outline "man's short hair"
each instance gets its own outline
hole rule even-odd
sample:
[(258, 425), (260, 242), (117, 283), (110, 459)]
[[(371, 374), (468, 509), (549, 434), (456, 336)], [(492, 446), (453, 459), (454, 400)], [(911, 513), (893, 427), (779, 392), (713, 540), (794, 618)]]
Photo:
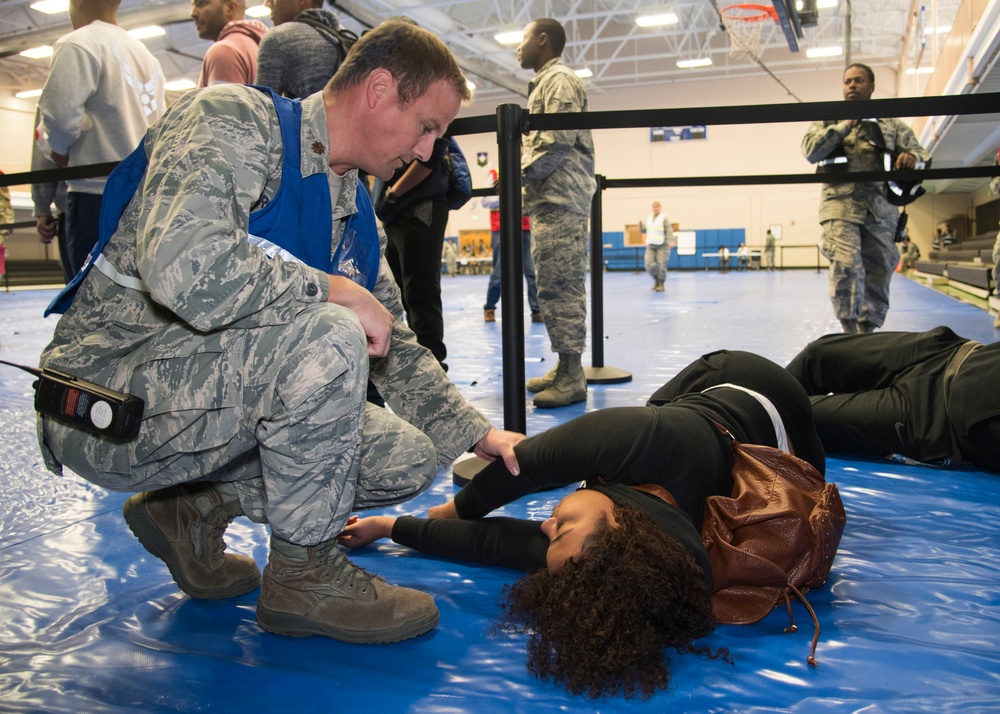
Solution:
[(874, 85), (875, 81), (875, 76), (874, 72), (871, 67), (865, 64), (861, 63), (854, 63), (845, 68), (844, 75), (850, 68), (859, 68), (865, 71), (868, 77), (870, 82)]
[(433, 34), (408, 22), (386, 21), (363, 35), (354, 45), (327, 87), (336, 95), (361, 83), (376, 69), (387, 69), (397, 81), (397, 92), (401, 104), (405, 106), (422, 96), (433, 83), (443, 80), (451, 83), (464, 102), (472, 97), (465, 77), (447, 46)]
[(534, 21), (536, 34), (543, 33), (547, 35), (553, 53), (557, 56), (561, 56), (566, 43), (566, 35), (565, 30), (559, 21), (551, 18), (544, 18)]

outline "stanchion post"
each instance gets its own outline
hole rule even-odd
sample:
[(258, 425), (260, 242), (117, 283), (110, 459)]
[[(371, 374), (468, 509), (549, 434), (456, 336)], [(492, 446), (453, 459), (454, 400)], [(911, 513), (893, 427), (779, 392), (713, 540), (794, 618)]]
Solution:
[(526, 417), (524, 351), (524, 330), (522, 286), (523, 278), (521, 184), (520, 156), (522, 129), (522, 108), (515, 104), (504, 104), (497, 107), (499, 163), (499, 183), (501, 264), (501, 301), (503, 306), (502, 335), (502, 355), (505, 429), (524, 433), (526, 429)]
[(596, 175), (597, 187), (592, 201), (591, 218), (591, 283), (590, 287), (591, 299), (591, 342), (592, 366), (584, 368), (587, 384), (611, 384), (631, 381), (632, 373), (613, 367), (605, 367), (604, 361), (603, 290), (603, 223), (602, 194), (605, 184), (605, 176)]
[[(523, 275), (520, 149), (523, 128), (526, 124), (521, 107), (515, 104), (504, 104), (497, 107), (497, 126), (499, 186), (501, 297), (503, 308), (503, 318), (501, 326), (502, 345), (504, 428), (510, 431), (526, 433), (526, 414), (524, 348), (524, 328), (522, 286)], [(452, 479), (456, 485), (464, 486), (488, 463), (482, 459), (473, 457), (458, 462), (453, 466)]]

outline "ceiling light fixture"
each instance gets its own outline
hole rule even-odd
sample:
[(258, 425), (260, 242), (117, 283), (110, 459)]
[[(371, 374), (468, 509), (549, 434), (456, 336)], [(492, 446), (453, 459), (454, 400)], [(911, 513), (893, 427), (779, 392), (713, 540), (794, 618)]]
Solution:
[(128, 30), (128, 34), (135, 39), (139, 40), (148, 39), (165, 35), (166, 31), (162, 26), (155, 25)]
[(809, 48), (806, 52), (807, 58), (826, 58), (839, 56), (843, 54), (843, 48), (839, 46), (830, 46), (826, 47)]
[(271, 9), (263, 4), (249, 7), (245, 10), (245, 15), (256, 18), (261, 17), (268, 17), (271, 13)]
[(832, 8), (836, 8), (839, 4), (839, 0), (817, 0), (816, 5), (817, 9)]
[(589, 78), (593, 76), (593, 72), (588, 68), (583, 68), (574, 71), (576, 75), (581, 78)]
[(905, 73), (908, 75), (921, 74), (928, 74), (933, 73), (934, 69), (935, 68), (926, 66), (924, 67), (912, 68), (908, 68)]
[(42, 89), (32, 89), (30, 90), (26, 90), (15, 93), (15, 97), (21, 99), (26, 99), (38, 97), (42, 94)]
[(935, 26), (925, 27), (923, 32), (927, 35), (936, 34), (944, 34), (949, 32), (953, 27), (949, 25), (943, 25), (941, 26)]
[(164, 85), (165, 91), (180, 92), (196, 88), (196, 84), (194, 81), (185, 78), (168, 82)]
[(69, 0), (41, 0), (38, 2), (32, 3), (30, 7), (39, 12), (46, 14), (56, 14), (68, 11)]
[(713, 64), (712, 59), (708, 57), (700, 58), (676, 61), (676, 66), (680, 68), (696, 68), (710, 66)]
[(19, 55), (32, 59), (39, 59), (49, 57), (51, 56), (53, 51), (52, 46), (48, 45), (44, 45), (28, 49), (20, 52)]
[(501, 45), (508, 45), (519, 44), (523, 39), (523, 30), (508, 30), (499, 32), (494, 35), (494, 39)]
[(635, 19), (635, 24), (641, 27), (661, 27), (664, 25), (676, 25), (680, 20), (675, 13), (669, 12), (659, 12), (654, 15), (641, 15)]

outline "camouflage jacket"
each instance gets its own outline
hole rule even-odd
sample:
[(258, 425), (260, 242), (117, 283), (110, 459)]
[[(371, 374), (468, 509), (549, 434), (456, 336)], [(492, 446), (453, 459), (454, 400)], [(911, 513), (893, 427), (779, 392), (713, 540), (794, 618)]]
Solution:
[[(525, 138), (521, 162), (524, 191), (524, 210), (530, 214), (535, 206), (546, 203), (568, 206), (589, 215), (593, 195), (596, 189), (594, 147), (591, 130), (559, 130), (533, 131)], [(553, 58), (538, 71), (529, 84), (528, 109), (532, 115), (579, 112), (587, 111), (588, 105), (586, 90), (582, 80), (558, 58)]]
[[(14, 213), (8, 187), (4, 186), (0, 188), (0, 225), (9, 224), (14, 222)], [(3, 245), (7, 236), (11, 233), (11, 229), (0, 229), (0, 245)]]
[[(801, 142), (802, 153), (813, 164), (828, 158), (842, 145), (848, 161), (847, 170), (851, 172), (882, 171), (881, 154), (864, 135), (863, 123), (853, 128), (849, 119), (839, 122), (814, 122)], [(883, 183), (823, 184), (820, 212), (820, 222), (835, 219), (864, 224), (867, 212), (884, 219), (898, 215), (899, 209), (886, 201)], [(877, 120), (887, 148), (895, 152), (906, 152), (915, 156), (918, 161), (927, 161), (930, 155), (919, 143), (910, 128), (899, 119), (890, 118)]]
[[(324, 301), (330, 289), (327, 274), (301, 263), (268, 257), (246, 240), (250, 214), (274, 198), (280, 185), (283, 150), (278, 119), (271, 98), (258, 90), (240, 85), (220, 85), (183, 95), (148, 132), (145, 145), (150, 165), (103, 255), (121, 275), (141, 278), (149, 293), (123, 287), (96, 269), (89, 273), (42, 356), (41, 363), (126, 392), (134, 367), (158, 356), (233, 351), (240, 329), (287, 322), (306, 304)], [(466, 403), (427, 349), (419, 346), (403, 318), (398, 290), (383, 256), (374, 295), (396, 316), (389, 355), (371, 363), (371, 378), (396, 413), (426, 433), (436, 445), (440, 465), (447, 465), (484, 436), (491, 426), (483, 415)], [(346, 218), (355, 212), (356, 170), (339, 177), (327, 166), (327, 119), (321, 94), (303, 100), (301, 173), (305, 176), (326, 173), (334, 208), (331, 253), (339, 246)], [(379, 228), (379, 239), (384, 252), (385, 235)]]

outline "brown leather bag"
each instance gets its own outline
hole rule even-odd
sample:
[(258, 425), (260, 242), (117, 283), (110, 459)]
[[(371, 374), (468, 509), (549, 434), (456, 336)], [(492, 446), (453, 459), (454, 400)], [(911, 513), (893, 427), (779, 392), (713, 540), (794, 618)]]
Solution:
[(803, 593), (825, 584), (846, 523), (846, 514), (836, 485), (825, 481), (823, 476), (808, 462), (772, 447), (739, 443), (723, 425), (715, 424), (730, 438), (734, 455), (733, 492), (730, 497), (714, 496), (707, 498), (701, 535), (709, 554), (713, 573), (712, 609), (718, 622), (728, 624), (750, 624), (762, 619), (784, 601), (792, 623), (786, 632), (797, 630), (791, 608), (790, 595), (795, 595), (806, 607), (813, 620), (815, 628), (808, 663), (815, 666), (815, 651), (819, 636), (819, 622)]

